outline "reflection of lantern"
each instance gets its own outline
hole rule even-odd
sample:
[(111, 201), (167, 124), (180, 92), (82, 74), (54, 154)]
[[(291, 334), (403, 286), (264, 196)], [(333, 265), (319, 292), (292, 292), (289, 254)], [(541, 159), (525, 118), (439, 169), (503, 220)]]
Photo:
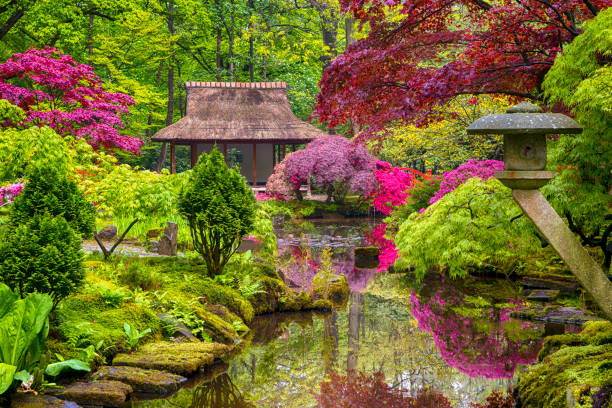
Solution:
[(580, 133), (583, 129), (574, 120), (562, 114), (552, 113), (542, 113), (542, 109), (532, 104), (524, 102), (509, 108), (505, 114), (495, 114), (486, 116), (475, 121), (467, 129), (467, 134), (500, 134), (504, 136), (504, 156), (505, 170), (496, 173), (496, 177), (505, 185), (513, 189), (536, 189), (542, 186), (554, 177), (554, 172), (544, 171), (547, 161), (546, 134)]

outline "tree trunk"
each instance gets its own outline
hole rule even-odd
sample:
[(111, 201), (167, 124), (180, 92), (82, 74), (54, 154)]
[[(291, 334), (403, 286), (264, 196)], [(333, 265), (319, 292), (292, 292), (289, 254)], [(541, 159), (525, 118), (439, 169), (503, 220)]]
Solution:
[(220, 82), (222, 78), (221, 76), (222, 68), (221, 45), (222, 37), (222, 32), (221, 28), (217, 28), (217, 33), (216, 54), (216, 65), (217, 71), (216, 78), (218, 82)]
[(23, 16), (25, 12), (24, 11), (24, 10), (20, 8), (16, 10), (15, 10), (11, 16), (7, 21), (1, 28), (0, 26), (0, 40), (1, 40)]
[[(151, 134), (152, 115), (150, 113), (148, 116), (147, 123), (147, 127), (146, 132), (145, 141), (149, 141)], [(163, 61), (161, 61), (158, 67), (157, 73), (156, 75), (156, 79), (155, 83), (156, 87), (158, 86), (161, 78), (161, 74), (163, 67)]]
[[(252, 31), (253, 27), (252, 21), (249, 24), (249, 30), (251, 31), (249, 39), (249, 65), (250, 81), (254, 83), (254, 40)], [(253, 0), (249, 0), (248, 3), (250, 10), (250, 16), (254, 11), (255, 7), (254, 6)]]
[[(175, 43), (171, 42), (171, 56), (169, 64), (168, 77), (168, 100), (166, 122), (166, 126), (170, 126), (173, 120), (174, 104), (174, 70), (175, 56), (173, 47)], [(163, 168), (167, 152), (168, 143), (164, 141), (162, 146), (156, 167), (156, 172), (160, 172)], [(174, 35), (174, 2), (171, 0), (169, 3), (168, 27), (170, 36)]]
[(337, 55), (337, 45), (336, 41), (338, 25), (338, 20), (335, 14), (335, 10), (329, 5), (322, 1), (318, 1), (310, 0), (314, 2), (314, 6), (317, 10), (319, 14), (321, 22), (321, 28), (324, 45), (328, 47), (329, 49), (328, 53), (320, 57), (320, 59), (323, 63), (323, 69), (324, 71), (331, 62)]
[(93, 31), (94, 17), (93, 13), (90, 13), (89, 18), (89, 22), (88, 43), (88, 58), (89, 56), (88, 62), (90, 66), (93, 66)]

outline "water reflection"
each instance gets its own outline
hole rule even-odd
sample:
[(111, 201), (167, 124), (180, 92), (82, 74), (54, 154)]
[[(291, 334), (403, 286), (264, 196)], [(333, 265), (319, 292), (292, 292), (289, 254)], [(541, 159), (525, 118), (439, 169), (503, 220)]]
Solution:
[(246, 401), (238, 388), (233, 383), (231, 379), (226, 373), (215, 378), (209, 382), (196, 387), (193, 391), (193, 398), (190, 408), (254, 408), (255, 405)]
[(495, 304), (493, 299), (481, 296), (470, 296), (451, 284), (428, 282), (427, 288), (417, 295), (414, 291), (411, 296), (411, 310), (421, 329), (431, 333), (441, 356), (447, 364), (472, 377), (501, 378), (513, 378), (517, 366), (534, 363), (541, 346), (544, 329), (543, 325), (518, 320), (510, 318), (510, 313), (521, 306), (515, 303), (506, 302)]

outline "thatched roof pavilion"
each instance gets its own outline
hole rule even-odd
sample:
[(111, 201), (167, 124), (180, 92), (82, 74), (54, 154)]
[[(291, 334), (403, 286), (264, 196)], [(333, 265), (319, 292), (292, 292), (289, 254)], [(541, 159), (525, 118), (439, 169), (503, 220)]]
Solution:
[(305, 144), (326, 133), (311, 125), (300, 120), (292, 113), (287, 96), (285, 82), (268, 82), (248, 83), (226, 82), (186, 82), (187, 102), (186, 116), (175, 123), (159, 131), (152, 137), (152, 141), (171, 143), (171, 171), (175, 173), (175, 145), (191, 145), (191, 164), (194, 166), (200, 153), (211, 150), (215, 143), (226, 156), (228, 149), (238, 149), (243, 154), (242, 174), (255, 185), (258, 179), (265, 181), (272, 172), (274, 166), (285, 155), (287, 144), (295, 150), (296, 145)]

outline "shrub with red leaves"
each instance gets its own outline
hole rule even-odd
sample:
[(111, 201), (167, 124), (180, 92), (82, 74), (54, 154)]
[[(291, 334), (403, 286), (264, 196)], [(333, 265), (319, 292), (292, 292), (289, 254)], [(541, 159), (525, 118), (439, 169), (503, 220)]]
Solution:
[(487, 399), (485, 404), (481, 404), (471, 403), (472, 408), (513, 408), (515, 405), (515, 400), (513, 396), (508, 392), (505, 396), (502, 392), (494, 391)]
[(380, 372), (367, 376), (362, 373), (349, 372), (346, 376), (330, 373), (330, 381), (321, 382), (321, 393), (314, 396), (322, 408), (442, 408), (452, 408), (450, 402), (442, 395), (427, 389), (421, 390), (416, 397), (409, 396), (407, 390), (391, 388), (384, 380), (384, 374)]

